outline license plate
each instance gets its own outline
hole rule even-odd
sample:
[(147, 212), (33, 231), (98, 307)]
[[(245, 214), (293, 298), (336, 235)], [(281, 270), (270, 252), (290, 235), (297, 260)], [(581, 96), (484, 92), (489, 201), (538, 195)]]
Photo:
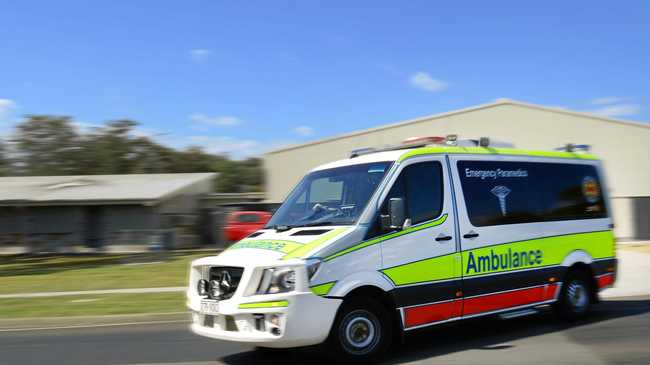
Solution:
[(201, 302), (200, 312), (204, 314), (218, 314), (219, 312), (219, 301), (203, 300)]

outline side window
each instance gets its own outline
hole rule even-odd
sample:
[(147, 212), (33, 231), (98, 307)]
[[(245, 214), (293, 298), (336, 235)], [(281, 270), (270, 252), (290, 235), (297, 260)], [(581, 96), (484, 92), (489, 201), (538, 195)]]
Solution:
[(411, 219), (411, 224), (418, 224), (435, 218), (440, 215), (443, 207), (443, 190), (442, 167), (440, 162), (434, 161), (429, 161), (410, 165), (403, 169), (383, 203), (381, 209), (381, 214), (388, 214), (388, 202), (390, 198), (399, 197), (403, 198), (405, 201), (407, 217)]
[(256, 214), (240, 214), (238, 217), (238, 221), (242, 223), (256, 223), (260, 221), (260, 217)]
[(433, 219), (441, 213), (443, 199), (442, 168), (439, 162), (434, 161), (420, 163), (408, 166), (404, 171), (406, 174), (405, 184), (407, 201), (407, 212), (412, 224), (416, 224)]
[(599, 178), (595, 167), (591, 165), (527, 162), (463, 161), (458, 161), (458, 167), (463, 192), (470, 221), (475, 226), (484, 226), (508, 224), (598, 218), (607, 217)]

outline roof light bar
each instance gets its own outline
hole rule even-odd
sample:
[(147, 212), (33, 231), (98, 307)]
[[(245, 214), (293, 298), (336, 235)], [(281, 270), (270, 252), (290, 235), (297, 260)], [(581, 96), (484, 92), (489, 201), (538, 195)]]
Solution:
[(379, 148), (368, 147), (356, 149), (351, 151), (350, 158), (352, 158), (371, 153), (421, 147), (434, 144), (441, 145), (465, 147), (481, 147), (485, 148), (490, 147), (497, 147), (512, 148), (515, 146), (511, 143), (492, 140), (488, 137), (481, 137), (478, 139), (459, 139), (457, 134), (450, 134), (445, 136), (431, 136), (411, 137), (403, 140), (401, 144)]
[(572, 152), (581, 151), (588, 152), (591, 150), (591, 146), (586, 144), (579, 144), (567, 143), (567, 144), (561, 147), (555, 148), (555, 150), (560, 151)]
[(350, 154), (350, 158), (359, 157), (357, 156), (368, 154), (376, 151), (376, 149), (371, 147), (363, 147), (365, 148), (360, 148), (352, 150)]
[(403, 145), (420, 145), (437, 144), (441, 144), (446, 143), (447, 139), (446, 137), (438, 136), (424, 136), (420, 137), (411, 137), (404, 140), (402, 142)]

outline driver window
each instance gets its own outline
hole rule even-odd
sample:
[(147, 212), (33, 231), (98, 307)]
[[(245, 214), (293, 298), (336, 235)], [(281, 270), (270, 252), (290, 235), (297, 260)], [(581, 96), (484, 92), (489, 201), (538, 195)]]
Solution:
[[(411, 219), (411, 224), (414, 225), (431, 220), (439, 216), (442, 211), (443, 205), (443, 190), (442, 167), (440, 162), (436, 161), (429, 161), (410, 165), (404, 168), (391, 188), (380, 209), (380, 214), (388, 214), (388, 201), (392, 198), (398, 197), (404, 199), (407, 218)], [(369, 236), (374, 236), (380, 234), (387, 233), (380, 230), (379, 217), (374, 224)]]

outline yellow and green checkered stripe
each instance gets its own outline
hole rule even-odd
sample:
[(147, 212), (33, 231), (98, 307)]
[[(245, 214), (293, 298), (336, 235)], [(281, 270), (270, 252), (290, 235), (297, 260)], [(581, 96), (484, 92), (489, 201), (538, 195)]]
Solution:
[(236, 243), (227, 249), (236, 249), (249, 248), (269, 250), (287, 254), (282, 259), (301, 258), (307, 253), (317, 248), (324, 243), (340, 235), (349, 230), (349, 228), (338, 228), (312, 241), (305, 243), (287, 240), (265, 239), (246, 239)]
[(284, 300), (280, 301), (271, 301), (259, 302), (245, 303), (239, 304), (238, 308), (241, 309), (250, 309), (273, 308), (277, 308), (288, 307), (289, 303), (288, 301)]
[(442, 224), (445, 222), (448, 216), (447, 214), (442, 214), (438, 219), (411, 227), (410, 228), (385, 235), (357, 244), (328, 256), (323, 261), (329, 261), (352, 252), (389, 240), (398, 237)]
[[(536, 239), (497, 244), (451, 254), (418, 261), (380, 270), (385, 275), (397, 286), (436, 281), (446, 280), (463, 277), (468, 277), (550, 266), (560, 265), (566, 256), (576, 250), (584, 250), (594, 259), (615, 257), (614, 238), (612, 230), (553, 236)], [(543, 253), (540, 261), (515, 268), (509, 267), (503, 268), (499, 267), (493, 271), (491, 266), (484, 270), (477, 271), (468, 269), (471, 254), (475, 264), (479, 257), (490, 257), (494, 255), (507, 255), (514, 252), (529, 252), (538, 250)], [(462, 269), (454, 261), (456, 255), (462, 255)]]
[(303, 244), (298, 242), (286, 240), (262, 239), (258, 240), (245, 240), (235, 243), (227, 249), (238, 249), (249, 248), (269, 250), (278, 252), (287, 253), (291, 252), (303, 246)]
[(473, 147), (441, 146), (437, 147), (425, 147), (412, 150), (405, 153), (397, 160), (402, 161), (409, 158), (423, 155), (436, 154), (465, 154), (498, 155), (523, 156), (557, 158), (577, 159), (588, 160), (597, 160), (597, 157), (590, 154), (555, 151), (532, 151), (526, 150), (505, 148)]
[(283, 259), (300, 258), (304, 256), (307, 253), (317, 248), (322, 244), (340, 235), (344, 232), (349, 230), (349, 228), (339, 228), (330, 232), (315, 240), (305, 244), (291, 251), (283, 257)]
[(315, 294), (320, 296), (324, 296), (327, 295), (337, 282), (338, 281), (331, 281), (333, 282), (329, 282), (313, 286), (310, 287), (310, 290)]

